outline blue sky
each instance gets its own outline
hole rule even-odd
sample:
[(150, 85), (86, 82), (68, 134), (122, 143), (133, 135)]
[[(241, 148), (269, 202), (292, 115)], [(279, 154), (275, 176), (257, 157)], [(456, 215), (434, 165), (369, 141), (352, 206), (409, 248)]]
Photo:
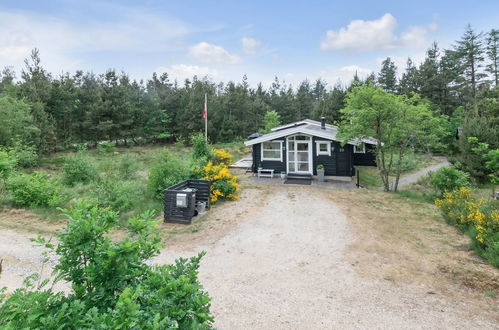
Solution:
[(419, 62), (432, 41), (436, 41), (443, 47), (448, 47), (463, 34), (465, 25), (469, 23), (479, 32), (499, 27), (499, 1), (419, 1), (415, 2), (395, 1), (206, 1), (21, 1), (0, 0), (0, 67), (13, 66), (18, 72), (32, 48), (40, 48), (43, 65), (54, 74), (78, 69), (102, 73), (108, 68), (127, 71), (134, 79), (149, 78), (153, 72), (168, 72), (172, 77), (182, 80), (195, 74), (202, 76), (207, 75), (216, 81), (240, 80), (245, 73), (253, 86), (261, 80), (267, 87), (276, 75), (295, 86), (305, 78), (312, 80), (322, 77), (331, 85), (338, 81), (348, 82), (356, 70), (361, 76), (379, 70), (381, 60), (390, 55), (402, 70), (408, 56)]

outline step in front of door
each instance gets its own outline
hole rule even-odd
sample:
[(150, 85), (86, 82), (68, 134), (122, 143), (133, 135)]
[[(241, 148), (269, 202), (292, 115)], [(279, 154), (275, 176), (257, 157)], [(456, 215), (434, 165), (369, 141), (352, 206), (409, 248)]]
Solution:
[(312, 175), (310, 174), (294, 173), (290, 172), (292, 173), (288, 173), (287, 176), (288, 179), (307, 179), (311, 180), (312, 179)]

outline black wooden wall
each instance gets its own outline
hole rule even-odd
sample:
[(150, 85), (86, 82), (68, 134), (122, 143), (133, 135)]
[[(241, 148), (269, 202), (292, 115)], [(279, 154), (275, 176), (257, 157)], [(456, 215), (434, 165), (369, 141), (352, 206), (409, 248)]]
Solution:
[(353, 155), (353, 159), (354, 165), (363, 166), (376, 166), (376, 159), (374, 151), (375, 146), (368, 144), (366, 144), (366, 153), (354, 153)]
[[(325, 169), (325, 175), (336, 176), (350, 176), (354, 175), (353, 145), (346, 145), (342, 147), (339, 142), (331, 141), (331, 144), (334, 148), (330, 156), (322, 155), (317, 156), (317, 141), (328, 141), (324, 139), (316, 137), (312, 137), (313, 174), (317, 175), (316, 167), (320, 164), (324, 165)], [(277, 161), (261, 161), (261, 144), (255, 144), (253, 147), (253, 169), (252, 167), (253, 172), (257, 172), (258, 165), (261, 163), (263, 168), (268, 169), (274, 169), (276, 174), (282, 172), (286, 172), (287, 152), (287, 145), (286, 147), (286, 151), (283, 151), (283, 162)], [(283, 141), (283, 145), (285, 145), (285, 138), (274, 139), (276, 140)]]

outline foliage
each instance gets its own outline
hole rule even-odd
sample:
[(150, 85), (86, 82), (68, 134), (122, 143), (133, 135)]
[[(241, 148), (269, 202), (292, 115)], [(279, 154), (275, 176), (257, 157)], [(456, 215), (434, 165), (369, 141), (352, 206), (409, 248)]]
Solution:
[(69, 156), (65, 158), (64, 163), (62, 170), (62, 174), (63, 182), (67, 185), (71, 186), (77, 183), (87, 183), (95, 180), (98, 176), (96, 168), (92, 161), (83, 153), (81, 152), (74, 155)]
[(121, 156), (118, 162), (117, 171), (119, 176), (127, 180), (133, 179), (136, 175), (138, 170), (139, 170), (139, 165), (137, 159), (129, 154), (124, 154), (126, 155)]
[(200, 133), (199, 133), (192, 136), (191, 140), (192, 148), (193, 146), (192, 156), (194, 159), (203, 158), (209, 158), (211, 155), (211, 151), (208, 143), (205, 139), (204, 135)]
[[(474, 178), (483, 183), (484, 182), (488, 181), (491, 172), (485, 165), (486, 160), (482, 156), (483, 152), (476, 152), (477, 148), (480, 148), (479, 142), (487, 145), (487, 150), (499, 149), (499, 135), (497, 134), (499, 122), (496, 121), (497, 115), (493, 114), (488, 115), (478, 116), (470, 114), (465, 118), (461, 138), (460, 136), (459, 145), (460, 153), (457, 157), (464, 171), (468, 172)], [(499, 106), (497, 108), (499, 112)]]
[(7, 188), (13, 198), (14, 204), (22, 206), (55, 206), (61, 202), (60, 190), (59, 185), (56, 180), (50, 179), (46, 173), (40, 172), (35, 172), (31, 174), (20, 173), (10, 176), (7, 181)]
[(318, 164), (320, 165), (317, 165), (316, 169), (319, 170), (323, 170), (324, 169), (324, 165), (322, 164)]
[(112, 152), (116, 149), (116, 143), (111, 141), (101, 142), (97, 147), (97, 151), (101, 154), (108, 154)]
[(228, 166), (232, 164), (232, 155), (226, 151), (221, 149), (213, 149), (212, 154), (212, 160), (215, 165), (222, 164)]
[[(284, 123), (309, 118), (317, 120), (323, 115), (329, 123), (342, 121), (342, 115), (339, 110), (344, 107), (346, 93), (361, 85), (376, 84), (387, 91), (411, 97), (414, 92), (430, 102), (430, 107), (435, 117), (452, 118), (458, 108), (475, 115), (482, 112), (482, 91), (497, 89), (498, 73), (498, 33), (496, 28), (483, 35), (467, 27), (460, 39), (447, 49), (440, 49), (436, 43), (430, 46), (422, 63), (418, 65), (410, 59), (398, 83), (396, 67), (392, 59), (383, 60), (381, 71), (361, 79), (354, 73), (352, 83), (344, 86), (339, 83), (329, 88), (323, 80), (301, 81), (295, 88), (276, 77), (268, 89), (261, 84), (250, 86), (246, 76), (239, 82), (219, 83), (206, 78), (191, 77), (182, 84), (178, 84), (170, 79), (169, 73), (155, 74), (142, 80), (133, 80), (125, 73), (110, 69), (100, 74), (76, 70), (74, 74), (66, 73), (52, 75), (43, 67), (39, 51), (35, 49), (27, 60), (19, 78), (15, 80), (15, 72), (8, 68), (3, 71), (0, 81), (0, 118), (7, 118), (0, 129), (0, 145), (6, 146), (13, 137), (17, 137), (25, 144), (31, 144), (41, 152), (53, 152), (60, 145), (66, 148), (72, 144), (86, 142), (96, 145), (101, 141), (123, 141), (125, 145), (130, 141), (169, 142), (174, 139), (188, 140), (195, 132), (203, 131), (204, 127), (201, 108), (207, 93), (209, 113), (208, 134), (212, 142), (226, 142), (246, 136), (259, 130), (265, 125), (264, 115), (274, 111)], [(446, 125), (445, 144), (451, 145), (451, 126)], [(498, 98), (492, 96), (487, 102)]]
[(340, 127), (340, 137), (345, 141), (373, 137), (378, 141), (375, 148), (376, 161), (385, 192), (390, 190), (390, 176), (394, 174), (395, 178), (394, 190), (397, 190), (399, 178), (402, 171), (402, 164), (405, 157), (414, 145), (426, 146), (437, 140), (434, 131), (435, 121), (426, 101), (422, 100), (417, 94), (409, 98), (405, 96), (399, 96), (385, 92), (381, 88), (370, 85), (363, 85), (354, 88), (347, 95), (345, 108), (341, 110), (344, 119)]
[(438, 199), (434, 202), (441, 210), (446, 220), (455, 225), (463, 232), (467, 232), (473, 242), (473, 247), (480, 255), (488, 260), (494, 266), (499, 267), (499, 211), (494, 201), (488, 202), (481, 200), (478, 201), (472, 197), (470, 188), (462, 187), (460, 189), (452, 192), (446, 192), (442, 199)]
[(395, 92), (397, 85), (397, 68), (395, 64), (389, 56), (382, 63), (382, 67), (378, 75), (377, 79), (378, 85), (388, 92)]
[(409, 149), (401, 161), (394, 156), (393, 166), (398, 167), (400, 161), (400, 168), (401, 172), (405, 172), (410, 171), (424, 167), (428, 165), (431, 161), (431, 155), (425, 154), (415, 153), (413, 149)]
[(263, 122), (264, 127), (263, 128), (262, 133), (265, 134), (271, 132), (271, 129), (277, 127), (281, 124), (280, 119), (280, 115), (274, 110), (275, 111), (270, 111), (266, 112)]
[(93, 192), (94, 197), (102, 207), (109, 207), (113, 210), (121, 212), (130, 210), (141, 201), (145, 193), (143, 187), (132, 181), (120, 178), (113, 175), (107, 175), (98, 182)]
[(489, 150), (489, 146), (488, 143), (479, 142), (478, 138), (474, 137), (469, 137), (468, 142), (471, 146), (471, 150), (482, 157), (484, 161), (484, 166), (489, 172), (489, 176), (492, 183), (499, 183), (499, 149)]
[(15, 167), (16, 161), (9, 153), (0, 149), (0, 179), (6, 179)]
[(216, 203), (219, 199), (237, 200), (237, 192), (239, 191), (238, 182), (238, 178), (231, 173), (230, 172), (227, 165), (221, 164), (216, 165), (210, 160), (204, 168), (205, 175), (204, 179), (212, 182), (211, 189), (211, 203)]
[(436, 190), (442, 194), (446, 192), (449, 192), (457, 190), (462, 187), (465, 187), (469, 185), (469, 175), (465, 172), (459, 170), (452, 166), (448, 166), (446, 167), (442, 167), (434, 172), (430, 172), (429, 177), (429, 182)]
[(208, 329), (212, 327), (213, 318), (210, 313), (210, 298), (198, 281), (198, 267), (204, 252), (190, 259), (179, 259), (173, 265), (151, 266), (147, 263), (151, 258), (159, 254), (160, 238), (155, 228), (154, 214), (146, 212), (140, 216), (128, 219), (128, 236), (119, 242), (112, 241), (109, 237), (109, 233), (116, 228), (118, 217), (116, 212), (98, 207), (89, 202), (78, 201), (74, 208), (64, 211), (68, 222), (64, 230), (59, 234), (57, 247), (41, 237), (36, 241), (58, 254), (58, 262), (54, 269), (58, 279), (68, 281), (71, 285), (72, 291), (66, 294), (53, 292), (51, 288), (43, 290), (44, 284), (38, 286), (28, 285), (37, 277), (31, 277), (26, 288), (16, 290), (11, 296), (0, 305), (0, 323), (7, 329), (53, 329), (57, 328), (72, 329)]
[(2, 124), (0, 126), (0, 146), (4, 146), (9, 147), (13, 145), (15, 141), (19, 141), (24, 144), (31, 143), (37, 143), (39, 138), (40, 133), (34, 122), (33, 116), (30, 113), (30, 107), (25, 101), (16, 99), (10, 95), (0, 96), (0, 116)]
[(25, 144), (19, 140), (15, 140), (12, 147), (9, 149), (9, 153), (16, 161), (16, 165), (20, 167), (28, 168), (37, 166), (39, 162), (39, 156), (37, 150), (34, 146)]
[(163, 190), (188, 178), (189, 174), (189, 165), (182, 161), (177, 157), (171, 154), (167, 149), (163, 149), (156, 158), (149, 172), (148, 184), (151, 191), (157, 199), (161, 199)]

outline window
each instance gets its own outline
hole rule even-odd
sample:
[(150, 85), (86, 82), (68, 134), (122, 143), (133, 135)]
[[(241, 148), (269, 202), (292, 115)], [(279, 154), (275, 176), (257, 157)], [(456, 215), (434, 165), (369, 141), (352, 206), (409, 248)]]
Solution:
[(262, 145), (262, 161), (281, 161), (282, 163), (282, 141), (271, 141), (269, 142), (263, 142)]
[(316, 152), (317, 156), (320, 155), (324, 155), (331, 156), (331, 142), (329, 141), (317, 141), (316, 144)]
[(360, 143), (362, 144), (354, 145), (354, 153), (365, 153), (366, 151), (365, 145), (364, 143)]

